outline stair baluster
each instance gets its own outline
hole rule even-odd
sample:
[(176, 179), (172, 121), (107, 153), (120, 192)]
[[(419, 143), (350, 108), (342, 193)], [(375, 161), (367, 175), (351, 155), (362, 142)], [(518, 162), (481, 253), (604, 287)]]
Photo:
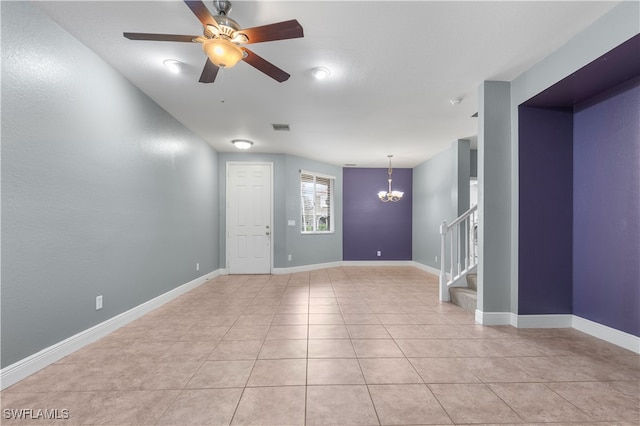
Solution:
[[(441, 301), (450, 301), (449, 288), (455, 285), (468, 274), (476, 270), (477, 262), (477, 240), (476, 236), (477, 222), (477, 206), (476, 204), (449, 224), (444, 220), (440, 226), (441, 244), (439, 287), (439, 295)], [(447, 259), (447, 250), (450, 256)], [(449, 244), (449, 250), (446, 249)]]

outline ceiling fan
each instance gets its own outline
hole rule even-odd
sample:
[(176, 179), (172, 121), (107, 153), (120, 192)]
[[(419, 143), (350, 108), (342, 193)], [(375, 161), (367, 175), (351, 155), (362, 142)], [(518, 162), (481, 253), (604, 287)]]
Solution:
[(303, 37), (303, 29), (296, 19), (267, 25), (242, 29), (236, 21), (228, 17), (232, 2), (224, 0), (214, 0), (213, 4), (219, 14), (214, 17), (201, 0), (184, 0), (184, 2), (202, 23), (203, 27), (203, 36), (137, 33), (127, 32), (123, 33), (124, 37), (133, 40), (188, 42), (193, 43), (201, 43), (202, 47), (208, 58), (199, 80), (202, 84), (214, 82), (220, 68), (229, 68), (234, 66), (238, 61), (242, 60), (262, 72), (279, 82), (286, 81), (291, 75), (241, 45)]

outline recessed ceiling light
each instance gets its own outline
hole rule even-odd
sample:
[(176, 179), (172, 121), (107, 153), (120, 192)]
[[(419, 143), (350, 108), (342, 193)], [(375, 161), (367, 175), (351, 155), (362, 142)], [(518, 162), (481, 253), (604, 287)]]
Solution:
[(234, 145), (237, 148), (243, 150), (249, 149), (253, 144), (253, 142), (249, 140), (241, 139), (235, 139), (231, 141)]
[(320, 80), (327, 78), (330, 74), (330, 70), (328, 68), (322, 67), (315, 67), (317, 68), (313, 68), (311, 72), (313, 76), (315, 79)]
[(182, 71), (183, 65), (183, 63), (177, 60), (173, 59), (168, 59), (163, 61), (164, 66), (168, 69), (171, 73), (178, 74)]

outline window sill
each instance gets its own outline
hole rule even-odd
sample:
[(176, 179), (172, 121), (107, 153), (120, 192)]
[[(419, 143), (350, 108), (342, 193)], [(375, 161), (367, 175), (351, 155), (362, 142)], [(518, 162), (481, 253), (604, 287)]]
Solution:
[(326, 235), (335, 234), (335, 231), (318, 231), (314, 232), (301, 232), (301, 235)]

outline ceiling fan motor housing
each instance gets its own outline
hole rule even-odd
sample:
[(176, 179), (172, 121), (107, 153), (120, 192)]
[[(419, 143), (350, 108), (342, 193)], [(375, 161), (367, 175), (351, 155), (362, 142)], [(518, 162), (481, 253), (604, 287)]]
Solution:
[[(236, 32), (241, 29), (240, 25), (233, 19), (227, 16), (231, 9), (231, 2), (226, 0), (214, 0), (213, 4), (218, 13), (218, 14), (213, 17), (218, 25), (218, 29), (209, 25), (205, 26), (205, 37), (210, 38), (218, 36), (231, 40), (236, 36)], [(235, 43), (237, 41), (242, 42), (247, 42), (246, 37), (244, 37), (240, 40), (234, 40)]]
[(223, 15), (228, 15), (231, 10), (232, 6), (230, 1), (226, 0), (214, 0), (213, 3), (214, 8), (217, 10), (218, 14)]

